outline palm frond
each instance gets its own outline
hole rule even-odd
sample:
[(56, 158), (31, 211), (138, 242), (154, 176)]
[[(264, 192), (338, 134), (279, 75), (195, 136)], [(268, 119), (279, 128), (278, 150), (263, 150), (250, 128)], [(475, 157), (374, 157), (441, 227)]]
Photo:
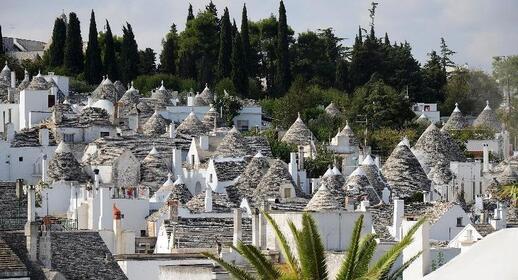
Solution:
[(304, 213), (302, 219), (302, 226), (303, 250), (299, 252), (299, 259), (301, 259), (301, 266), (307, 279), (327, 279), (327, 268), (324, 249), (321, 238), (314, 220), (309, 213)]
[(369, 269), (369, 265), (376, 249), (377, 245), (374, 234), (367, 234), (360, 242), (359, 248), (358, 250), (356, 264), (355, 264), (351, 279), (356, 279), (366, 275)]
[(275, 267), (273, 263), (264, 256), (259, 249), (252, 245), (247, 245), (240, 241), (239, 241), (236, 247), (232, 247), (252, 265), (256, 270), (259, 276), (261, 274), (261, 279), (270, 280), (275, 280), (279, 278), (281, 274)]
[(397, 243), (388, 250), (376, 263), (370, 270), (369, 275), (381, 278), (386, 278), (396, 260), (400, 256), (402, 252), (413, 240), (413, 235), (417, 230), (426, 220), (424, 217), (415, 224), (412, 227), (404, 237)]
[(219, 257), (207, 252), (205, 252), (201, 254), (211, 259), (217, 263), (221, 266), (229, 273), (235, 278), (239, 280), (258, 280), (250, 274), (241, 268), (233, 264), (227, 262)]
[(422, 253), (423, 252), (420, 252), (408, 260), (402, 265), (388, 276), (386, 280), (396, 280), (401, 279), (402, 276), (404, 271), (405, 270), (409, 267), (411, 263), (417, 259)]
[(352, 279), (353, 272), (355, 263), (357, 259), (358, 243), (360, 238), (361, 230), (363, 223), (363, 215), (360, 216), (356, 221), (353, 229), (351, 238), (347, 252), (346, 258), (341, 264), (336, 277), (337, 280), (347, 280)]
[(275, 220), (266, 212), (262, 211), (262, 213), (273, 228), (276, 238), (280, 245), (282, 254), (283, 254), (290, 269), (292, 274), (299, 275), (300, 270), (296, 260), (284, 234), (283, 234)]

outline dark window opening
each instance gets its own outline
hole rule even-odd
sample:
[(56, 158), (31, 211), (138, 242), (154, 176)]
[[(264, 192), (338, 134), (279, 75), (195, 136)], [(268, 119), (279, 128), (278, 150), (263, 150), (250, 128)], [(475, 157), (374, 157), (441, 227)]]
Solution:
[(53, 95), (48, 95), (48, 108), (50, 108), (54, 106), (55, 104), (55, 96)]
[(19, 162), (23, 162), (23, 157), (19, 157)]
[(107, 137), (111, 134), (109, 132), (100, 132), (100, 137)]

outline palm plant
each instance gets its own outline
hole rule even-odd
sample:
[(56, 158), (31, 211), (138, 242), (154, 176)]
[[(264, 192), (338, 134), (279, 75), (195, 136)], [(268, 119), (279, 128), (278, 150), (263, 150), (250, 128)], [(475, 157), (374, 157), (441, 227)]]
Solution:
[(515, 184), (510, 184), (502, 186), (498, 191), (498, 195), (501, 199), (506, 200), (510, 200), (510, 201), (514, 207), (518, 206), (518, 183), (513, 183)]
[[(295, 279), (320, 280), (325, 280), (329, 279), (323, 244), (315, 222), (310, 213), (304, 213), (302, 219), (302, 229), (298, 229), (290, 220), (288, 224), (295, 242), (297, 257), (295, 257), (294, 252), (288, 244), (286, 237), (277, 224), (268, 213), (263, 213), (275, 232), (282, 253), (287, 264), (277, 265), (263, 255), (259, 249), (252, 245), (247, 245), (240, 241), (233, 249), (241, 255), (256, 271), (250, 272), (208, 252), (203, 254), (216, 262), (235, 278), (242, 280), (272, 280), (276, 279), (287, 280)], [(374, 264), (370, 265), (377, 245), (374, 234), (368, 234), (360, 238), (363, 221), (362, 214), (355, 223), (347, 253), (340, 266), (335, 280), (352, 280), (359, 279), (372, 280), (376, 279), (391, 280), (399, 279), (404, 271), (413, 261), (419, 257), (420, 253), (407, 261), (400, 267), (391, 272), (394, 264), (403, 251), (412, 241), (412, 236), (420, 226), (424, 223), (425, 219), (419, 220), (402, 239), (394, 245), (380, 258)]]

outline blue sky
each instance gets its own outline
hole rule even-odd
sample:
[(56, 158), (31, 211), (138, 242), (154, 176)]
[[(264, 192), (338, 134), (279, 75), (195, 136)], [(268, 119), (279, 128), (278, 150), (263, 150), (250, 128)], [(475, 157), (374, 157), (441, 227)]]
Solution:
[[(518, 1), (512, 0), (378, 0), (379, 4), (376, 16), (376, 31), (380, 36), (388, 31), (391, 41), (401, 41), (406, 40), (412, 45), (414, 56), (423, 63), (426, 59), (426, 54), (439, 47), (440, 38), (444, 37), (451, 49), (458, 51), (453, 60), (459, 64), (468, 63), (469, 67), (490, 71), (492, 56), (518, 54)], [(53, 20), (64, 10), (66, 14), (75, 10), (81, 21), (83, 41), (87, 39), (89, 15), (91, 9), (95, 10), (99, 30), (103, 28), (105, 18), (109, 19), (113, 32), (120, 35), (122, 25), (127, 21), (132, 24), (140, 48), (150, 47), (159, 53), (161, 40), (173, 22), (183, 31), (189, 1), (193, 4), (195, 12), (207, 4), (209, 0), (90, 0), (86, 1), (74, 0), (2, 0), (0, 14), (3, 35), (47, 41), (51, 36)], [(297, 33), (320, 28), (333, 27), (339, 37), (354, 38), (359, 24), (366, 28), (369, 22), (368, 11), (371, 1), (333, 0), (322, 1), (308, 0), (285, 0), (288, 22)], [(220, 13), (228, 5), (232, 17), (240, 22), (242, 5), (246, 2), (250, 20), (256, 20), (278, 12), (278, 1), (263, 0), (257, 1), (244, 1), (214, 0)], [(348, 46), (353, 40), (349, 39), (343, 42)]]

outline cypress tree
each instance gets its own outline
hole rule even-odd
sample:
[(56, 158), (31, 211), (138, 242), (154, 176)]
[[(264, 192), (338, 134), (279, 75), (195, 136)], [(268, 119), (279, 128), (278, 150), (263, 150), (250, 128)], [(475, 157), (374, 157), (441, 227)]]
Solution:
[(218, 79), (222, 79), (230, 76), (231, 70), (231, 65), (230, 60), (232, 49), (232, 29), (229, 17), (229, 13), (227, 8), (225, 8), (223, 18), (222, 16), (221, 23), (220, 38), (219, 47), (219, 51), (217, 69), (217, 75)]
[(126, 26), (123, 27), (123, 41), (121, 47), (121, 52), (120, 56), (121, 64), (121, 75), (123, 83), (127, 83), (131, 81), (138, 75), (138, 71), (139, 57), (138, 48), (132, 28), (130, 24), (126, 22)]
[(63, 65), (66, 36), (66, 24), (63, 18), (59, 17), (55, 20), (52, 37), (52, 42), (50, 46), (48, 51), (49, 59), (49, 67), (58, 67)]
[(98, 34), (96, 24), (94, 11), (92, 9), (91, 14), (89, 33), (89, 39), (86, 51), (85, 72), (85, 79), (88, 83), (93, 84), (98, 84), (101, 80), (102, 64), (101, 57), (101, 53), (98, 41)]
[(119, 78), (118, 66), (117, 65), (114, 42), (112, 32), (108, 20), (106, 20), (105, 46), (104, 58), (104, 69), (109, 78), (115, 81)]
[(67, 28), (64, 56), (64, 66), (66, 71), (70, 74), (78, 74), (82, 72), (84, 67), (83, 61), (84, 61), (83, 49), (83, 45), (80, 28), (80, 22), (77, 16), (74, 12), (71, 12), (69, 16), (69, 22)]
[(243, 97), (248, 97), (248, 77), (245, 63), (244, 62), (244, 55), (241, 36), (238, 31), (233, 40), (233, 44), (231, 61), (232, 67), (231, 76), (233, 84), (238, 94)]
[(335, 78), (335, 87), (339, 89), (344, 91), (348, 91), (349, 89), (349, 80), (348, 65), (346, 60), (340, 59), (337, 64)]
[(288, 29), (287, 24), (286, 12), (284, 4), (282, 0), (281, 0), (279, 8), (279, 19), (277, 37), (277, 56), (278, 60), (277, 67), (277, 94), (282, 95), (287, 92), (290, 86), (291, 82), (291, 75), (289, 55)]
[(0, 65), (3, 65), (5, 60), (4, 61), (5, 50), (3, 45), (3, 41), (1, 25), (0, 26)]
[[(232, 41), (233, 39), (236, 35), (238, 32), (237, 26), (235, 20), (236, 19), (233, 19), (232, 30), (231, 34), (232, 36)], [(233, 44), (233, 41), (232, 42)]]
[(248, 71), (247, 70), (248, 75), (253, 75), (253, 69), (251, 61), (252, 61), (251, 55), (250, 44), (249, 32), (248, 21), (246, 5), (245, 3), (243, 6), (242, 14), (241, 29), (241, 36), (243, 48), (244, 58), (244, 62)]
[(188, 22), (193, 19), (194, 19), (193, 9), (191, 4), (189, 4), (188, 13), (187, 19), (186, 22)]
[(178, 36), (175, 23), (171, 27), (170, 32), (166, 36), (165, 40), (162, 41), (163, 50), (160, 56), (160, 64), (161, 62), (160, 68), (161, 72), (168, 73), (174, 75), (177, 73), (177, 68), (176, 63), (178, 55)]

